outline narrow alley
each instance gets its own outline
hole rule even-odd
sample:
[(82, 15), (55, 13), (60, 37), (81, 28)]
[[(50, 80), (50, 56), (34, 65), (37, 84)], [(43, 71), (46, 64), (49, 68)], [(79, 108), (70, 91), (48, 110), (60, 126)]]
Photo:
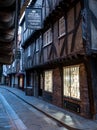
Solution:
[(0, 130), (97, 130), (97, 0), (0, 0)]
[(0, 88), (0, 130), (68, 130), (65, 128), (60, 124), (53, 120), (48, 117), (31, 106), (24, 102), (20, 99), (11, 93), (7, 90)]

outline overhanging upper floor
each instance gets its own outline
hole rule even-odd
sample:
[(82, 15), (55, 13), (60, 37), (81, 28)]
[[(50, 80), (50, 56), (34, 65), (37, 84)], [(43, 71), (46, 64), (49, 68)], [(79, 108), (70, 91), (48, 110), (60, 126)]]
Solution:
[(19, 4), (20, 0), (3, 0), (5, 1), (0, 0), (0, 64), (11, 64), (13, 60), (14, 54), (13, 55), (13, 50), (15, 47), (17, 39), (16, 37), (18, 25), (17, 27), (18, 15)]

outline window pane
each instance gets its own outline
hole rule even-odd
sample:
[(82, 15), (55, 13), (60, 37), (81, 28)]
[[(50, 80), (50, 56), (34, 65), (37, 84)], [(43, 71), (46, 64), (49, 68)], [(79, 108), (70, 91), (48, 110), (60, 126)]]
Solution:
[(70, 90), (71, 92), (70, 87), (70, 75), (69, 68), (65, 68), (67, 69), (64, 69), (64, 95), (66, 96), (70, 96), (70, 92), (71, 94)]
[(20, 77), (20, 82), (19, 86), (22, 87), (23, 81), (22, 77), (21, 79)]
[(72, 94), (71, 92), (71, 97), (78, 98), (80, 98), (80, 96), (79, 92), (80, 94), (79, 89), (79, 67), (72, 67), (71, 70), (71, 90)]
[(65, 35), (65, 21), (64, 17), (63, 17), (59, 19), (59, 36), (63, 35), (64, 33)]
[(52, 92), (52, 71), (46, 71), (45, 74), (45, 90), (51, 92)]
[(66, 96), (75, 98), (80, 99), (80, 95), (79, 84), (79, 66), (70, 66), (72, 67), (68, 67), (64, 68), (64, 95)]
[(29, 46), (28, 49), (28, 56), (32, 55), (31, 54), (31, 46)]
[(52, 41), (52, 33), (51, 28), (45, 32), (44, 34), (44, 38), (43, 41), (44, 39), (43, 43), (44, 41), (44, 46), (45, 46), (51, 43)]

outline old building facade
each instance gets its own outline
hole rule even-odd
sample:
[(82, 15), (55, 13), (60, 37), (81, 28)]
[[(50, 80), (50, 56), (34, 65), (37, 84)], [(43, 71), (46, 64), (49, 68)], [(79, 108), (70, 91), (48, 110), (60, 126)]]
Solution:
[(75, 0), (70, 0), (66, 1), (62, 0), (37, 0), (31, 2), (31, 8), (42, 8), (42, 28), (38, 30), (28, 29), (26, 28), (26, 24), (25, 17), (22, 17), (20, 24), (22, 28), (22, 46), (24, 50), (25, 71), (26, 73), (26, 90), (31, 87), (31, 94), (46, 101), (82, 116), (89, 118), (93, 118), (96, 119), (97, 109), (97, 96), (96, 92), (97, 80), (97, 54), (96, 56), (97, 50), (97, 24), (96, 26), (97, 18), (97, 13), (96, 9), (97, 5), (97, 1), (85, 0), (87, 1)]

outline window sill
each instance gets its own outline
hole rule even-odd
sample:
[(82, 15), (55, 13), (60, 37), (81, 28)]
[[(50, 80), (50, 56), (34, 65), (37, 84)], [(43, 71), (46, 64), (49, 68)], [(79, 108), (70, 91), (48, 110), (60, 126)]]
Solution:
[(59, 39), (65, 36), (67, 34), (65, 33), (64, 33), (57, 38)]
[(68, 99), (78, 101), (79, 101), (80, 103), (81, 99), (73, 98), (74, 97), (69, 97), (64, 95), (63, 97), (67, 99), (68, 101)]
[(46, 44), (43, 46), (43, 48), (48, 46), (53, 42), (50, 42)]
[(52, 91), (42, 90), (45, 92), (51, 94), (54, 92)]
[(37, 53), (40, 51), (38, 50), (34, 51)]
[(31, 55), (30, 55), (28, 56), (27, 57), (27, 58), (31, 58)]

